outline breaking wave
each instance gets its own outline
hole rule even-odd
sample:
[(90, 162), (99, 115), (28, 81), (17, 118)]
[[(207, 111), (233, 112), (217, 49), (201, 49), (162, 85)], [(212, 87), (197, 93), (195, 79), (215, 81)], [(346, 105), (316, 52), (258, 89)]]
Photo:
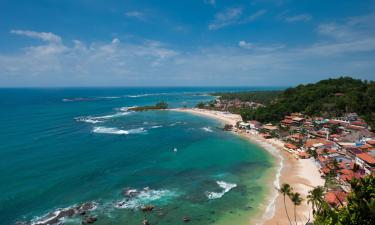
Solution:
[(134, 129), (126, 130), (124, 130), (116, 128), (109, 127), (97, 126), (99, 127), (94, 127), (92, 131), (95, 133), (108, 134), (125, 135), (132, 134), (136, 134), (148, 132), (143, 127)]
[(99, 123), (103, 123), (103, 121), (99, 120), (94, 117), (89, 116), (87, 117), (79, 117), (75, 118), (76, 121), (89, 123), (94, 124)]
[(210, 128), (212, 127), (205, 127), (201, 128), (201, 129), (207, 132), (212, 132), (214, 131)]
[(151, 93), (149, 94), (145, 94), (131, 95), (126, 95), (126, 97), (133, 98), (145, 97), (150, 96), (152, 96), (165, 95), (169, 93)]
[(224, 182), (225, 181), (217, 181), (218, 186), (222, 188), (224, 190), (220, 192), (207, 192), (206, 194), (209, 199), (217, 199), (223, 197), (225, 193), (229, 192), (229, 191), (237, 186), (237, 184)]
[(147, 187), (141, 190), (133, 189), (128, 189), (124, 191), (124, 196), (125, 194), (126, 199), (124, 199), (115, 203), (115, 207), (118, 208), (122, 208), (135, 209), (157, 201), (159, 206), (159, 204), (162, 204), (168, 202), (168, 200), (172, 199), (172, 198), (177, 196), (177, 193), (169, 190), (154, 190)]

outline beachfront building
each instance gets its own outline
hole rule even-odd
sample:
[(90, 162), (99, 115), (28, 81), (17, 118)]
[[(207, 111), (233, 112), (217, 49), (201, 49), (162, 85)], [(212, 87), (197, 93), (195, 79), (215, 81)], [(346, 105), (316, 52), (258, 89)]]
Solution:
[(365, 173), (369, 175), (374, 173), (375, 171), (375, 158), (373, 155), (366, 153), (359, 153), (361, 154), (357, 154), (356, 157), (355, 161), (357, 165), (359, 165), (363, 170), (364, 168)]

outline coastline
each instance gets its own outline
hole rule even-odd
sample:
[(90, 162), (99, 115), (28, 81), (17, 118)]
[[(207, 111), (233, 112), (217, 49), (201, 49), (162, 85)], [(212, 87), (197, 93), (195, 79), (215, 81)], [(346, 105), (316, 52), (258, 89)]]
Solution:
[[(262, 205), (259, 215), (257, 218), (251, 220), (251, 224), (262, 224), (266, 225), (283, 224), (288, 224), (289, 222), (285, 212), (284, 206), (283, 197), (277, 190), (282, 183), (289, 183), (293, 188), (293, 190), (299, 192), (304, 200), (300, 206), (296, 208), (297, 220), (305, 223), (309, 220), (312, 221), (312, 212), (311, 207), (307, 205), (306, 197), (309, 190), (318, 185), (324, 185), (324, 181), (320, 176), (318, 168), (311, 159), (297, 159), (292, 155), (283, 150), (283, 142), (275, 139), (265, 139), (261, 136), (253, 133), (237, 132), (232, 132), (247, 140), (261, 147), (273, 156), (276, 161), (276, 165), (274, 178), (270, 184), (269, 193), (270, 197), (267, 198), (264, 205)], [(197, 109), (177, 108), (179, 109), (168, 109), (171, 111), (191, 113), (197, 115), (212, 118), (226, 124), (235, 125), (237, 121), (242, 121), (240, 115), (209, 110)], [(287, 197), (286, 204), (290, 217), (294, 218), (292, 202)]]

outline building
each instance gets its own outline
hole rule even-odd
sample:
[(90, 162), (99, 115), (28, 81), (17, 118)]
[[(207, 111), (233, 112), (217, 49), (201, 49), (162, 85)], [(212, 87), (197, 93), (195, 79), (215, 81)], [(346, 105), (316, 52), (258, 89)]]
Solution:
[(369, 175), (372, 174), (373, 171), (375, 171), (375, 158), (371, 155), (367, 153), (360, 153), (362, 154), (357, 154), (356, 157), (355, 161), (359, 166), (365, 170), (365, 173)]

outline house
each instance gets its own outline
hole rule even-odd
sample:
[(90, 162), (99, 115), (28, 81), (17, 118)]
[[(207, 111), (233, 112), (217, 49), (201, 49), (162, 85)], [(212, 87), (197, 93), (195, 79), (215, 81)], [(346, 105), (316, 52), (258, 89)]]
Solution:
[(330, 191), (325, 194), (325, 199), (328, 204), (332, 206), (343, 206), (345, 201), (345, 199), (347, 195), (347, 193), (343, 191)]
[(305, 159), (310, 158), (310, 155), (306, 152), (299, 152), (298, 155), (300, 158)]
[(248, 122), (250, 125), (250, 129), (255, 130), (259, 130), (261, 128), (262, 124), (260, 122), (253, 120)]
[(291, 153), (296, 153), (298, 149), (298, 147), (290, 143), (285, 143), (284, 146), (284, 150), (285, 150)]
[(370, 154), (366, 153), (360, 153), (362, 154), (357, 154), (356, 157), (355, 161), (360, 167), (364, 169), (366, 174), (370, 175), (373, 171), (375, 168), (375, 157)]

